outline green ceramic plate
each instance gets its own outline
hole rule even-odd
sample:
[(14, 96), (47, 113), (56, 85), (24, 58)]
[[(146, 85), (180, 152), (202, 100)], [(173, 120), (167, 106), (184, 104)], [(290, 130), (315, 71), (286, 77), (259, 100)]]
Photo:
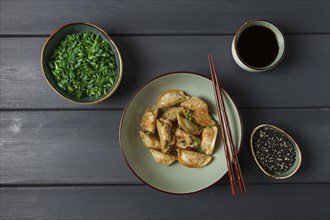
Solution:
[[(143, 146), (139, 134), (141, 118), (146, 107), (154, 105), (157, 100), (157, 96), (163, 91), (171, 89), (180, 89), (190, 96), (198, 96), (208, 103), (213, 118), (218, 122), (213, 90), (212, 81), (204, 76), (193, 73), (173, 73), (162, 75), (152, 80), (138, 90), (128, 103), (122, 116), (120, 128), (120, 141), (122, 150), (128, 165), (137, 177), (150, 186), (164, 192), (179, 194), (192, 193), (206, 188), (217, 182), (226, 174), (227, 170), (225, 155), (222, 142), (219, 133), (212, 161), (206, 167), (193, 169), (185, 167), (177, 162), (169, 166), (165, 166), (155, 163), (148, 149)], [(235, 145), (239, 150), (242, 140), (242, 123), (238, 109), (227, 93), (224, 93), (224, 99)]]

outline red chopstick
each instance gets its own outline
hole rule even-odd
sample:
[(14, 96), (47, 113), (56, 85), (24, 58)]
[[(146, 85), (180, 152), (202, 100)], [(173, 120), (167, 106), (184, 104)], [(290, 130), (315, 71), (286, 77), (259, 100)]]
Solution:
[(220, 124), (222, 138), (223, 140), (226, 158), (229, 176), (232, 193), (233, 195), (236, 194), (235, 176), (232, 169), (232, 164), (230, 159), (230, 155), (227, 143), (227, 139), (229, 140), (230, 148), (234, 163), (235, 170), (240, 190), (241, 194), (242, 193), (246, 192), (245, 186), (237, 156), (236, 149), (233, 143), (232, 133), (230, 127), (227, 116), (225, 104), (223, 98), (221, 86), (219, 81), (217, 75), (212, 55), (208, 54), (208, 58), (214, 91), (215, 96), (218, 115), (221, 125)]

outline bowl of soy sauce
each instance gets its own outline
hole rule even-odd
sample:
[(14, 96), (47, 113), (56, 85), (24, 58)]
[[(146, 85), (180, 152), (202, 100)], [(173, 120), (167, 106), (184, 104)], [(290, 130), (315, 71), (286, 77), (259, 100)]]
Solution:
[(285, 51), (285, 42), (284, 37), (280, 30), (273, 24), (267, 21), (263, 20), (256, 19), (245, 23), (239, 28), (234, 37), (232, 44), (232, 54), (235, 61), (241, 68), (250, 72), (262, 72), (271, 69), (280, 63), (284, 55)]

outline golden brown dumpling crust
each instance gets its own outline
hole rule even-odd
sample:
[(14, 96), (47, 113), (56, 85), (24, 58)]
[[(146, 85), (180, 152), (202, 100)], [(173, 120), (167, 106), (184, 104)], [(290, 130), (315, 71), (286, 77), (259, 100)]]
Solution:
[(183, 165), (190, 168), (200, 168), (205, 166), (212, 160), (212, 156), (208, 155), (195, 151), (183, 149), (178, 148), (178, 161)]
[(140, 136), (144, 146), (149, 149), (155, 161), (160, 164), (167, 165), (172, 164), (175, 160), (179, 160), (182, 165), (192, 168), (197, 168), (206, 166), (212, 159), (212, 155), (217, 135), (217, 129), (216, 125), (208, 111), (208, 105), (201, 99), (195, 96), (191, 97), (187, 96), (182, 90), (174, 89), (165, 91), (158, 96), (157, 103), (152, 107), (146, 108), (141, 120), (141, 127)]
[(206, 127), (203, 129), (201, 138), (202, 140), (201, 144), (201, 148), (204, 153), (208, 155), (210, 155), (213, 153), (216, 140), (217, 136), (218, 130), (216, 126), (208, 126), (210, 127)]
[(177, 128), (175, 132), (176, 141), (175, 146), (181, 148), (185, 149), (188, 148), (195, 148), (199, 146), (201, 142), (201, 140), (197, 137), (181, 129)]
[(208, 106), (206, 102), (205, 102), (201, 99), (195, 96), (192, 96), (189, 100), (184, 102), (180, 104), (182, 106), (190, 109), (201, 114), (208, 114)]
[(190, 97), (185, 95), (183, 91), (181, 90), (169, 90), (162, 93), (158, 96), (158, 100), (157, 104), (158, 108), (166, 108), (174, 106), (179, 104), (183, 102), (188, 100)]
[(172, 107), (168, 109), (161, 115), (161, 118), (167, 119), (173, 121), (177, 120), (177, 114), (182, 112), (184, 109), (184, 107)]
[(172, 124), (169, 120), (160, 118), (159, 120), (157, 119), (156, 121), (158, 134), (159, 136), (161, 149), (165, 149), (163, 148), (171, 143), (172, 143), (173, 139), (171, 130), (172, 128)]
[(189, 109), (193, 111), (191, 116), (197, 124), (201, 125), (202, 126), (207, 126), (214, 125), (215, 123), (212, 119), (212, 118), (209, 114), (208, 106), (206, 102), (205, 102), (201, 99), (195, 96), (193, 96), (188, 100), (180, 104), (180, 105)]
[(192, 118), (192, 121), (199, 125), (204, 127), (214, 125), (216, 124), (215, 121), (213, 121), (211, 116), (209, 114), (205, 115), (201, 115), (196, 112), (189, 109), (184, 109), (183, 112), (184, 116), (185, 115), (189, 113), (191, 118)]
[(167, 154), (164, 153), (160, 151), (152, 149), (149, 149), (155, 161), (155, 162), (168, 166), (175, 162), (177, 158), (174, 156)]
[(152, 132), (150, 133), (155, 134), (156, 126), (156, 122), (157, 114), (155, 114), (155, 111), (151, 108), (146, 108), (142, 117), (141, 122), (141, 130), (143, 131)]
[(145, 132), (141, 131), (140, 132), (139, 131), (140, 135), (140, 136), (144, 146), (148, 148), (155, 149), (161, 149), (160, 143), (159, 139), (155, 136), (151, 134), (146, 134)]
[(189, 133), (196, 135), (199, 135), (201, 131), (198, 125), (192, 122), (179, 114), (177, 114), (178, 125), (184, 130)]

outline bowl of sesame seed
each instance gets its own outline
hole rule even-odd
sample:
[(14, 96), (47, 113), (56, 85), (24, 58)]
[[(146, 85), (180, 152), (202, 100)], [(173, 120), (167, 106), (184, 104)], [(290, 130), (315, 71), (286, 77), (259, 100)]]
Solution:
[(299, 168), (301, 164), (302, 158), (301, 153), (299, 147), (292, 137), (285, 132), (279, 128), (273, 125), (263, 124), (256, 127), (252, 132), (250, 139), (250, 144), (252, 153), (255, 161), (259, 167), (266, 175), (276, 179), (284, 179), (289, 177), (296, 173)]

